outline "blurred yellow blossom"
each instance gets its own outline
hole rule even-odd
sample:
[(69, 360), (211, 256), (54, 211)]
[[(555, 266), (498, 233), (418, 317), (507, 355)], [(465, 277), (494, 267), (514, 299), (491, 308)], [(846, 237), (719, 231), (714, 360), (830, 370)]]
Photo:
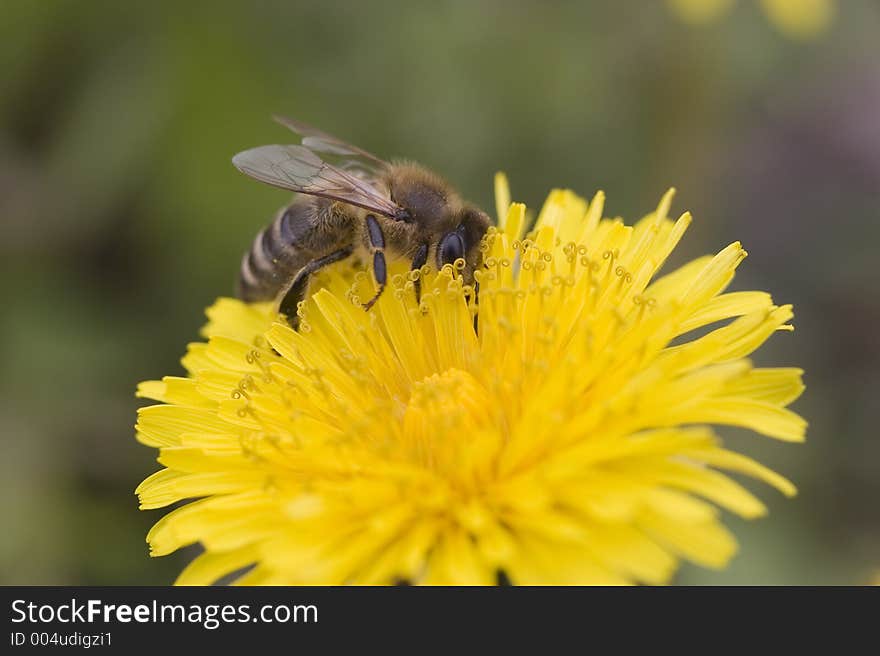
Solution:
[[(835, 5), (833, 0), (757, 0), (770, 21), (781, 31), (791, 38), (800, 39), (813, 38), (827, 29), (834, 17)], [(685, 21), (694, 24), (708, 23), (721, 17), (733, 4), (733, 0), (667, 0), (670, 6)]]

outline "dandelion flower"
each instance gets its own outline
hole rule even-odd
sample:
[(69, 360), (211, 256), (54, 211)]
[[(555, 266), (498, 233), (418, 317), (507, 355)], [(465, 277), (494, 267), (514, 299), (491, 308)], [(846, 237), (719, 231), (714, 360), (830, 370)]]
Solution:
[[(836, 9), (833, 0), (760, 0), (759, 4), (770, 22), (784, 34), (795, 39), (808, 39), (813, 38), (825, 31), (832, 21)], [(682, 20), (692, 24), (703, 24), (719, 19), (733, 4), (733, 0), (668, 0), (669, 5)]]
[[(206, 342), (191, 344), (182, 362), (189, 375), (142, 383), (137, 394), (161, 402), (139, 410), (137, 437), (158, 450), (162, 468), (137, 489), (142, 509), (156, 509), (194, 498), (161, 518), (146, 537), (155, 557), (197, 542), (205, 548), (180, 574), (178, 584), (208, 584), (235, 573), (239, 584), (381, 584), (402, 581), (431, 584), (612, 584), (669, 582), (681, 557), (711, 568), (723, 567), (738, 548), (719, 518), (720, 508), (750, 519), (765, 514), (765, 505), (722, 471), (754, 476), (791, 497), (796, 490), (786, 479), (744, 455), (725, 449), (710, 424), (744, 427), (781, 441), (803, 441), (805, 421), (785, 407), (803, 391), (799, 368), (755, 368), (746, 357), (777, 330), (791, 330), (792, 307), (774, 305), (769, 294), (758, 291), (725, 292), (746, 253), (738, 242), (662, 276), (657, 272), (686, 230), (691, 216), (667, 220), (672, 191), (663, 198), (658, 208), (633, 226), (603, 216), (603, 194), (588, 203), (569, 191), (553, 190), (527, 235), (525, 206), (511, 203), (506, 181), (500, 174), (495, 185), (500, 220), (485, 239), (477, 295), (449, 265), (440, 271), (398, 269), (391, 286), (368, 313), (356, 301), (372, 296), (373, 278), (342, 262), (316, 277), (313, 294), (302, 306), (299, 332), (280, 320), (270, 305), (220, 299), (207, 311)], [(420, 277), (423, 297), (417, 303), (413, 282)]]

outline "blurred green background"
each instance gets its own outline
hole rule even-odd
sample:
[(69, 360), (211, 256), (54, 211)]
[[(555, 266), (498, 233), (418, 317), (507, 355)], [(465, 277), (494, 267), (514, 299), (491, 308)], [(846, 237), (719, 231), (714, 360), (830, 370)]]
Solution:
[(172, 581), (190, 554), (148, 559), (144, 535), (161, 511), (139, 512), (132, 489), (157, 467), (154, 452), (133, 440), (136, 382), (182, 372), (178, 361), (215, 296), (232, 293), (240, 255), (288, 196), (237, 174), (229, 158), (243, 148), (291, 139), (269, 116), (284, 112), (320, 126), (382, 155), (414, 157), (441, 172), (472, 200), (492, 209), (492, 173), (506, 169), (516, 198), (536, 208), (552, 186), (568, 186), (587, 196), (600, 187), (608, 193), (607, 211), (634, 219), (651, 210), (668, 185), (678, 187), (675, 210), (691, 209), (696, 220), (679, 251), (679, 261), (718, 249), (739, 238), (750, 253), (734, 287), (769, 289), (778, 301), (795, 303), (797, 332), (779, 334), (758, 354), (758, 363), (804, 366), (808, 390), (795, 406), (812, 424), (804, 447), (722, 430), (732, 444), (794, 479), (802, 493), (792, 501), (750, 482), (771, 509), (767, 520), (729, 522), (741, 540), (741, 555), (721, 574), (684, 565), (677, 583), (851, 584), (867, 582), (880, 567), (880, 402), (880, 266), (880, 4), (867, 1), (839, 2), (833, 24), (813, 41), (791, 39), (769, 22), (754, 1), (739, 0), (721, 20), (700, 27), (687, 24), (663, 2), (216, 2), (199, 6), (165, 0), (144, 3), (4, 1), (0, 26), (0, 350), (0, 500), (0, 584), (164, 584)]

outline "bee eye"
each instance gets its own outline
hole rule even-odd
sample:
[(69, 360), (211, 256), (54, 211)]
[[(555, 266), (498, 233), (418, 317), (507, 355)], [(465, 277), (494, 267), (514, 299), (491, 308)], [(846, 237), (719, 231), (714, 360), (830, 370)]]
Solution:
[(462, 237), (458, 232), (449, 232), (440, 241), (438, 249), (438, 260), (441, 267), (446, 264), (453, 264), (458, 258), (463, 258), (465, 249)]

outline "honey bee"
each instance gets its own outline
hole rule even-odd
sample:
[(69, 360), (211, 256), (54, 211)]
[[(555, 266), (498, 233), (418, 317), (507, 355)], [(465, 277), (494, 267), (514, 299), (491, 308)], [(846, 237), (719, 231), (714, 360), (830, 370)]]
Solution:
[[(293, 328), (298, 326), (297, 305), (305, 298), (311, 276), (325, 266), (353, 256), (371, 267), (376, 287), (375, 295), (362, 306), (368, 311), (380, 297), (387, 283), (386, 253), (409, 260), (413, 270), (432, 262), (439, 268), (463, 259), (462, 277), (471, 285), (480, 260), (480, 243), (491, 222), (485, 212), (463, 201), (455, 190), (439, 176), (420, 165), (408, 162), (389, 162), (301, 122), (278, 116), (275, 120), (301, 137), (301, 145), (265, 145), (238, 153), (231, 161), (241, 172), (257, 180), (299, 194), (257, 236), (241, 263), (237, 295), (247, 302), (274, 300)], [(417, 279), (414, 290), (418, 301), (420, 290)]]

